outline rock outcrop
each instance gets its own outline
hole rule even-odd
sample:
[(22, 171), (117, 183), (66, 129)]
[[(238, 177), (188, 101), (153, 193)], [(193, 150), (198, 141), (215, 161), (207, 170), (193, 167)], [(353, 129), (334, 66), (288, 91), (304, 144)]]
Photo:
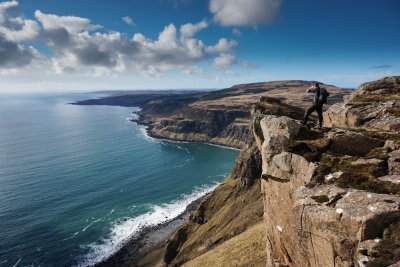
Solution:
[(324, 117), (326, 125), (330, 126), (346, 128), (353, 128), (383, 131), (400, 131), (400, 76), (394, 76), (375, 81), (366, 83), (362, 85), (355, 91), (351, 95), (346, 97), (344, 103), (339, 103), (335, 104), (326, 112)]
[[(400, 86), (397, 76), (365, 84), (352, 94), (341, 110), (335, 105), (327, 111), (331, 124), (343, 128), (324, 131), (310, 129), (302, 125), (296, 116), (278, 116), (257, 112), (253, 116), (253, 129), (257, 146), (261, 153), (262, 163), (262, 175), (261, 188), (264, 206), (264, 220), (267, 236), (267, 266), (387, 266), (400, 260), (400, 223), (399, 149), (400, 139), (397, 134), (399, 122), (398, 113), (387, 114), (387, 107), (392, 108), (398, 104), (395, 99), (400, 91)], [(354, 105), (358, 99), (369, 99), (361, 105)], [(364, 111), (375, 115), (366, 119)], [(388, 104), (382, 104), (383, 99), (391, 99)]]
[(247, 138), (251, 135), (248, 126), (251, 112), (238, 109), (227, 110), (223, 109), (204, 109), (186, 106), (182, 111), (176, 111), (177, 115), (172, 116), (165, 118), (154, 119), (150, 118), (151, 122), (149, 123), (148, 134), (156, 138), (180, 141), (208, 143), (232, 147), (241, 148), (245, 146)]

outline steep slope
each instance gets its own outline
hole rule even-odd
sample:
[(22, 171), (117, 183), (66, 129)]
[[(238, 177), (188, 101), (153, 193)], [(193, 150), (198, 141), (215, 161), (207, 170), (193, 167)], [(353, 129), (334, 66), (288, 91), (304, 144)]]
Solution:
[(201, 267), (208, 266), (219, 267), (234, 266), (238, 267), (259, 266), (265, 266), (266, 254), (265, 248), (266, 238), (264, 225), (260, 222), (250, 228), (237, 236), (230, 239), (218, 246), (214, 249), (184, 264), (183, 267)]
[[(400, 188), (399, 164), (400, 158), (400, 139), (394, 122), (399, 121), (400, 113), (391, 113), (390, 121), (383, 126), (377, 121), (365, 124), (359, 129), (357, 124), (341, 124), (342, 128), (351, 125), (351, 129), (332, 129), (328, 131), (316, 131), (303, 126), (300, 121), (289, 117), (263, 114), (253, 117), (253, 130), (262, 159), (262, 175), (261, 188), (264, 206), (264, 220), (267, 236), (267, 266), (387, 266), (399, 260)], [(398, 76), (362, 85), (352, 96), (374, 91), (377, 84), (388, 85), (387, 91), (383, 85), (384, 98), (395, 98), (399, 88), (397, 82)], [(389, 111), (381, 106), (382, 95), (377, 93), (376, 97), (369, 97), (368, 107), (371, 112), (378, 110), (384, 114)], [(362, 116), (363, 109), (352, 109), (353, 116)], [(348, 110), (344, 109), (336, 115), (343, 118)]]
[[(237, 242), (246, 239), (248, 229), (252, 227), (262, 219), (263, 209), (260, 187), (261, 167), (261, 156), (252, 134), (237, 159), (231, 175), (204, 200), (193, 214), (190, 223), (179, 229), (166, 245), (164, 256), (164, 263), (169, 266), (179, 266), (186, 262), (193, 261), (186, 266), (206, 261), (205, 256), (200, 259), (191, 261), (202, 255), (219, 247), (221, 251), (225, 251), (227, 259), (233, 259), (224, 262), (225, 266), (235, 266), (235, 256), (232, 251), (228, 253), (227, 247), (243, 248), (240, 256), (242, 265), (246, 262), (245, 258), (252, 259), (254, 252), (250, 249), (246, 249), (250, 244)], [(253, 118), (270, 114), (278, 116), (286, 114), (295, 118), (301, 118), (304, 110), (283, 103), (279, 100), (267, 97), (263, 97), (259, 103), (252, 108)], [(207, 255), (217, 255), (222, 252), (211, 252)], [(258, 253), (263, 251), (264, 246), (258, 248)], [(231, 239), (239, 234), (238, 239)], [(260, 244), (256, 240), (254, 244)], [(257, 230), (253, 230), (251, 235)], [(225, 244), (229, 239), (229, 243)]]

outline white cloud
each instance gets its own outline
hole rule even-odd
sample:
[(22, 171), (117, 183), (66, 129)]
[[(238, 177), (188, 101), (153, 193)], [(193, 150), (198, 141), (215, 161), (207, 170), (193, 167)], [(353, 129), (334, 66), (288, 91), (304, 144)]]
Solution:
[[(0, 68), (10, 68), (17, 69), (31, 64), (37, 59), (48, 64), (46, 69), (59, 74), (77, 72), (86, 73), (91, 77), (97, 77), (119, 73), (140, 73), (146, 76), (160, 76), (171, 70), (178, 70), (187, 74), (203, 74), (204, 70), (195, 65), (201, 62), (212, 62), (217, 68), (224, 68), (235, 62), (235, 58), (231, 53), (238, 45), (237, 41), (220, 38), (216, 44), (206, 44), (201, 40), (194, 37), (196, 33), (208, 27), (208, 22), (204, 20), (197, 23), (187, 23), (178, 28), (172, 23), (168, 25), (161, 31), (156, 39), (151, 39), (140, 33), (135, 33), (132, 38), (123, 33), (104, 30), (102, 26), (93, 24), (90, 19), (73, 16), (61, 16), (54, 14), (48, 14), (38, 10), (34, 11), (35, 19), (31, 20), (16, 16), (14, 12), (8, 12), (19, 5), (17, 1), (0, 3), (0, 55)], [(43, 43), (53, 52), (45, 59), (31, 44)], [(124, 21), (129, 24), (134, 21), (125, 16)]]
[(102, 27), (99, 25), (92, 25), (89, 19), (73, 16), (60, 16), (52, 14), (47, 14), (43, 13), (39, 10), (35, 10), (35, 17), (40, 21), (42, 25), (45, 30), (50, 30), (65, 29), (72, 34), (76, 34), (83, 31), (92, 31)]
[(124, 16), (122, 19), (125, 23), (132, 26), (135, 25), (135, 24), (132, 18), (128, 16)]
[(23, 42), (33, 40), (40, 34), (40, 27), (35, 21), (22, 18), (23, 17), (14, 17), (9, 14), (11, 9), (18, 7), (18, 1), (11, 1), (9, 2), (4, 2), (0, 3), (0, 68), (20, 68), (30, 64), (35, 59), (40, 58), (40, 54), (34, 47), (24, 45)]
[(18, 68), (23, 67), (30, 64), (34, 59), (39, 58), (39, 52), (31, 46), (27, 48), (22, 45), (6, 39), (3, 35), (0, 35), (0, 68)]
[(37, 22), (33, 20), (26, 19), (22, 17), (9, 16), (10, 11), (15, 8), (19, 5), (15, 0), (10, 2), (4, 2), (0, 3), (0, 32), (4, 37), (10, 41), (15, 42), (21, 42), (33, 40), (39, 36), (40, 32), (40, 28)]
[(216, 45), (212, 46), (209, 46), (207, 49), (208, 52), (216, 52), (221, 53), (228, 52), (237, 47), (238, 45), (237, 41), (233, 40), (228, 40), (225, 38), (221, 38)]
[(195, 24), (189, 23), (182, 25), (180, 29), (180, 32), (183, 37), (190, 37), (194, 36), (197, 32), (203, 29), (208, 27), (208, 23), (204, 20), (200, 22)]
[(274, 21), (278, 16), (282, 0), (211, 0), (209, 6), (209, 10), (214, 16), (215, 21), (223, 26), (251, 26), (255, 27), (261, 24), (270, 23)]
[(17, 5), (19, 5), (17, 1), (13, 0), (14, 1), (5, 2), (1, 2), (0, 5), (0, 23), (2, 23), (6, 22), (7, 18), (7, 14), (8, 10), (14, 8), (19, 6)]
[(215, 58), (213, 62), (213, 66), (217, 68), (226, 68), (235, 63), (236, 62), (236, 58), (234, 55), (230, 54), (221, 53), (218, 57)]

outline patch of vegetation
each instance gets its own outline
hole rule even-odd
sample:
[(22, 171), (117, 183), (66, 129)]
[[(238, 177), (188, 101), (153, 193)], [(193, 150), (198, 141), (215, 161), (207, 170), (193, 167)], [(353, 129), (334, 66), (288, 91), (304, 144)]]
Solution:
[(389, 157), (388, 153), (390, 152), (388, 148), (383, 148), (383, 147), (381, 148), (376, 148), (370, 151), (366, 156), (366, 158), (375, 158), (385, 160), (387, 160)]
[(322, 196), (312, 196), (311, 198), (317, 202), (320, 203), (328, 202), (329, 201), (329, 197), (325, 195), (320, 195)]
[(263, 117), (257, 116), (255, 116), (253, 120), (253, 126), (252, 124), (255, 133), (257, 137), (259, 137), (263, 143), (264, 139), (262, 129), (260, 123), (260, 122), (262, 118)]
[(400, 221), (392, 224), (385, 230), (383, 234), (383, 238), (379, 244), (375, 249), (378, 253), (379, 256), (375, 259), (371, 261), (367, 264), (367, 267), (378, 267), (383, 266), (385, 267), (395, 263), (400, 260)]
[[(311, 162), (316, 162), (321, 160), (322, 154), (326, 152), (330, 144), (330, 140), (326, 138), (320, 138), (320, 134), (316, 132), (311, 131), (307, 134), (302, 134), (305, 136), (299, 136), (300, 140), (293, 140), (291, 144), (290, 144), (287, 151), (302, 156), (306, 159)], [(310, 140), (301, 140), (306, 138), (307, 135)], [(313, 138), (318, 138), (320, 139), (311, 139)], [(303, 132), (305, 131), (301, 131), (301, 133)]]
[(253, 88), (251, 89), (247, 89), (246, 88), (245, 93), (252, 94), (256, 94), (268, 91), (268, 90), (260, 88)]
[(232, 92), (234, 92), (238, 89), (236, 88), (227, 88), (222, 90), (214, 91), (210, 92), (201, 97), (200, 100), (217, 100), (225, 97), (239, 95)]

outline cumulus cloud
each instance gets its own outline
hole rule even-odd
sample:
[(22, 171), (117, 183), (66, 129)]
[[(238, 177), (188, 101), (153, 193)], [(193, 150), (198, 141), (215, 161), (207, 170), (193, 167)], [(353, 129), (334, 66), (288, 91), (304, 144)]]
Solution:
[(213, 16), (214, 20), (218, 23), (223, 26), (251, 26), (255, 27), (261, 24), (270, 23), (274, 21), (278, 16), (282, 0), (211, 0), (209, 5), (209, 9)]
[(31, 46), (27, 47), (23, 44), (23, 42), (36, 39), (40, 32), (40, 27), (35, 21), (19, 17), (14, 17), (9, 15), (10, 11), (18, 6), (18, 1), (0, 2), (0, 68), (16, 68), (23, 67), (31, 63), (35, 59), (40, 57), (39, 52)]
[(7, 19), (7, 11), (13, 8), (18, 7), (18, 5), (19, 5), (17, 1), (13, 0), (14, 1), (5, 2), (1, 2), (0, 5), (0, 23), (4, 23)]
[(213, 62), (213, 66), (216, 68), (226, 68), (235, 63), (236, 62), (236, 58), (234, 55), (230, 54), (227, 54), (223, 53), (216, 57)]
[(35, 17), (40, 21), (42, 25), (45, 30), (54, 30), (63, 28), (67, 30), (69, 33), (76, 34), (83, 31), (91, 31), (102, 27), (99, 25), (92, 25), (89, 19), (73, 16), (60, 16), (52, 14), (47, 14), (43, 13), (39, 10), (35, 10)]
[(180, 29), (181, 35), (185, 37), (190, 37), (194, 36), (197, 32), (203, 29), (208, 27), (208, 23), (204, 20), (200, 22), (195, 24), (189, 23), (182, 25)]
[(21, 17), (14, 17), (9, 15), (10, 11), (15, 8), (19, 5), (15, 0), (10, 2), (4, 2), (0, 3), (0, 34), (2, 34), (9, 40), (13, 42), (21, 42), (33, 40), (38, 36), (40, 32), (40, 28), (37, 22), (32, 20)]
[(221, 38), (216, 45), (207, 47), (207, 51), (212, 52), (217, 52), (221, 53), (228, 52), (237, 47), (238, 45), (237, 41), (233, 40), (228, 40), (225, 38)]
[(31, 63), (33, 59), (38, 57), (38, 51), (31, 47), (26, 48), (12, 41), (5, 39), (4, 35), (0, 35), (0, 68), (17, 68), (25, 66)]
[(122, 19), (125, 23), (132, 26), (132, 25), (136, 25), (135, 24), (132, 18), (128, 16), (124, 16)]
[[(74, 72), (83, 70), (94, 76), (114, 72), (138, 72), (148, 76), (158, 76), (170, 70), (178, 70), (188, 74), (202, 74), (204, 70), (196, 66), (197, 63), (210, 60), (216, 68), (225, 68), (237, 61), (231, 51), (238, 47), (237, 41), (220, 38), (216, 44), (207, 44), (194, 36), (200, 31), (208, 27), (208, 22), (204, 20), (197, 23), (187, 23), (178, 28), (172, 23), (166, 26), (155, 39), (149, 38), (141, 33), (135, 33), (132, 37), (119, 32), (106, 31), (99, 25), (92, 23), (90, 19), (73, 16), (61, 16), (54, 14), (48, 14), (38, 10), (34, 12), (35, 19), (31, 20), (20, 17), (11, 16), (9, 10), (18, 6), (18, 1), (0, 2), (0, 67), (16, 68), (31, 64), (33, 60), (41, 57), (38, 51), (27, 44), (43, 42), (53, 53), (47, 57), (47, 61), (56, 73)], [(129, 17), (125, 17), (126, 23), (130, 24)]]

